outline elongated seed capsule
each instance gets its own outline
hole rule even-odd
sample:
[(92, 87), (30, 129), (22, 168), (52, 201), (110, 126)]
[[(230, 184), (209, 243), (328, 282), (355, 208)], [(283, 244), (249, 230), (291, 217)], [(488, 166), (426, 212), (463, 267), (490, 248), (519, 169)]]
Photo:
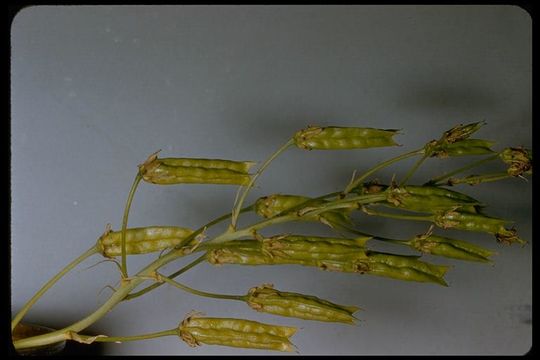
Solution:
[(275, 216), (285, 211), (295, 207), (301, 204), (307, 203), (310, 199), (309, 197), (294, 195), (290, 195), (275, 194), (259, 198), (255, 203), (255, 211), (257, 214), (266, 218), (270, 218)]
[[(398, 189), (412, 195), (424, 196), (441, 197), (447, 198), (459, 203), (464, 203), (479, 204), (479, 201), (463, 193), (438, 186), (422, 185), (424, 186), (406, 185), (393, 189)], [(382, 184), (370, 182), (361, 184), (352, 191), (359, 194), (374, 193), (378, 193), (392, 190), (392, 187)]]
[(360, 248), (364, 248), (366, 244), (373, 237), (365, 236), (361, 236), (353, 238), (342, 238), (326, 237), (307, 235), (287, 235), (285, 236), (276, 236), (268, 239), (274, 239), (285, 240), (290, 243), (294, 244), (303, 241), (309, 243), (327, 243), (333, 245), (341, 245), (349, 247)]
[(447, 144), (437, 144), (431, 149), (430, 156), (435, 157), (442, 158), (459, 156), (482, 155), (494, 153), (494, 152), (491, 148), (494, 144), (494, 142), (485, 140), (477, 139), (466, 139), (455, 143)]
[[(259, 198), (255, 203), (255, 211), (257, 214), (266, 218), (271, 218), (291, 209), (301, 206), (298, 210), (308, 207), (314, 207), (322, 205), (328, 202), (327, 200), (313, 199), (305, 196), (281, 194), (274, 194)], [(344, 208), (337, 210), (332, 210), (313, 217), (307, 216), (302, 217), (301, 220), (315, 220), (320, 221), (320, 217), (327, 220), (338, 219), (347, 221), (348, 216), (352, 210)]]
[[(172, 248), (183, 242), (187, 237), (193, 233), (193, 230), (181, 227), (165, 226), (152, 226), (150, 227), (130, 228), (126, 230), (126, 254), (131, 255), (142, 254), (161, 251), (170, 248)], [(97, 240), (97, 246), (101, 254), (107, 257), (121, 256), (121, 231), (107, 231)]]
[(371, 128), (347, 127), (311, 127), (298, 131), (294, 136), (295, 145), (300, 148), (310, 150), (314, 149), (319, 150), (330, 150), (349, 149), (394, 146), (398, 145), (392, 138), (399, 130), (387, 129), (387, 130)]
[(429, 186), (425, 186), (426, 189), (420, 189), (423, 187), (396, 187), (387, 189), (387, 200), (392, 206), (414, 211), (425, 212), (432, 213), (432, 212), (458, 208), (464, 206), (480, 205), (480, 203), (473, 199), (459, 193), (451, 194), (450, 190), (446, 193), (445, 189), (429, 189)]
[(415, 268), (402, 266), (393, 266), (383, 262), (371, 262), (364, 264), (366, 267), (365, 272), (374, 275), (391, 278), (399, 280), (422, 282), (431, 282), (446, 286), (448, 285), (445, 280), (440, 276), (436, 276), (432, 274), (423, 272)]
[(429, 254), (462, 260), (482, 262), (490, 262), (489, 257), (495, 253), (492, 251), (465, 241), (439, 236), (430, 233), (419, 235), (407, 242), (410, 246), (424, 253)]
[(516, 148), (510, 147), (506, 148), (501, 152), (500, 157), (504, 163), (508, 164), (509, 166), (507, 170), (507, 173), (512, 176), (519, 176), (528, 171), (532, 171), (532, 151), (528, 149), (524, 149), (523, 147)]
[(482, 214), (468, 213), (461, 211), (450, 211), (434, 215), (433, 220), (436, 225), (443, 228), (453, 228), (461, 230), (482, 232), (494, 234), (498, 241), (505, 244), (518, 243), (524, 245), (526, 241), (518, 237), (516, 229), (507, 229), (504, 225), (512, 222), (510, 221), (486, 216)]
[(291, 327), (266, 324), (249, 320), (229, 318), (201, 317), (190, 316), (183, 320), (178, 329), (179, 335), (188, 345), (193, 347), (198, 346), (202, 343), (213, 345), (218, 345), (245, 348), (251, 348), (284, 351), (293, 351), (293, 346), (289, 339), (298, 329)]
[(284, 292), (276, 290), (271, 284), (264, 284), (260, 286), (251, 288), (248, 293), (246, 302), (252, 308), (258, 311), (268, 313), (284, 316), (312, 320), (328, 322), (338, 322), (350, 324), (354, 324), (355, 317), (352, 315), (361, 308), (354, 306), (349, 306), (339, 305), (319, 298), (314, 296), (290, 292)]
[[(296, 207), (302, 204), (305, 207), (313, 207), (320, 206), (328, 201), (322, 200), (315, 200), (308, 197), (296, 195), (275, 194), (259, 198), (255, 203), (255, 211), (257, 214), (266, 218), (272, 218), (286, 211)], [(351, 225), (350, 213), (352, 209), (345, 209), (334, 210), (322, 213), (312, 216), (302, 216), (298, 218), (298, 220), (309, 221), (318, 221), (331, 227), (335, 227), (339, 225)]]
[(365, 252), (364, 243), (371, 238), (366, 237), (355, 239), (331, 238), (308, 236), (277, 236), (279, 237), (268, 238), (263, 240), (262, 251), (272, 256), (293, 261), (295, 260), (306, 261), (330, 259), (353, 260), (365, 257)]
[(206, 251), (206, 259), (210, 264), (217, 265), (228, 264), (251, 265), (269, 265), (274, 263), (274, 259), (270, 255), (263, 252), (262, 249), (262, 242), (258, 240), (240, 240), (245, 243), (245, 246), (226, 245)]
[(161, 158), (160, 161), (164, 164), (170, 166), (195, 167), (200, 167), (210, 169), (223, 169), (230, 170), (242, 173), (246, 173), (257, 163), (250, 161), (237, 161), (218, 159), (189, 158)]
[(363, 246), (369, 238), (351, 239), (331, 239), (327, 241), (323, 237), (300, 236), (281, 236), (262, 240), (240, 240), (246, 242), (245, 246), (237, 244), (232, 246), (226, 245), (207, 252), (207, 261), (215, 265), (228, 264), (251, 265), (264, 265), (291, 264), (317, 267), (323, 270), (343, 272), (362, 273), (390, 277), (402, 280), (439, 283), (445, 285), (443, 278), (448, 267), (430, 264), (419, 260), (417, 256), (406, 256), (380, 253), (368, 250)]
[(420, 186), (408, 185), (404, 187), (406, 191), (414, 195), (435, 196), (448, 198), (456, 201), (457, 202), (471, 203), (478, 204), (479, 201), (467, 195), (457, 191), (447, 189), (442, 187), (424, 185), (426, 186)]
[(418, 260), (417, 256), (391, 254), (382, 252), (370, 251), (368, 255), (369, 260), (373, 263), (383, 263), (396, 268), (410, 268), (426, 274), (432, 275), (436, 277), (441, 277), (445, 275), (449, 268), (449, 266), (437, 265)]
[(246, 185), (250, 180), (250, 176), (247, 172), (254, 162), (240, 162), (228, 160), (207, 159), (170, 158), (158, 159), (157, 153), (151, 155), (143, 164), (139, 165), (139, 173), (144, 181), (155, 184), (166, 185), (185, 183), (212, 184)]
[(504, 225), (511, 222), (503, 219), (490, 217), (480, 214), (466, 213), (459, 211), (447, 211), (434, 215), (434, 223), (441, 228), (453, 228), (461, 230), (480, 232), (484, 232), (494, 234), (498, 233)]
[(323, 260), (318, 262), (317, 266), (323, 270), (342, 272), (348, 272), (373, 275), (392, 278), (399, 280), (422, 282), (431, 282), (446, 286), (447, 285), (443, 277), (448, 267), (431, 264), (418, 260), (418, 256), (409, 256), (379, 253), (369, 251), (367, 254), (367, 258), (351, 260)]

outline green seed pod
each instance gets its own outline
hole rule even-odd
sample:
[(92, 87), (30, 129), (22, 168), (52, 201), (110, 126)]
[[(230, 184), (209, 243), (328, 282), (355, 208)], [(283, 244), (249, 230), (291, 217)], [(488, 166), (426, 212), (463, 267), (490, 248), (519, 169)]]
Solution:
[(419, 235), (407, 242), (410, 246), (424, 253), (456, 259), (462, 260), (482, 262), (490, 262), (489, 257), (494, 254), (492, 251), (465, 241), (434, 235), (430, 232), (426, 234)]
[(414, 195), (435, 196), (439, 197), (443, 197), (451, 199), (457, 202), (469, 203), (478, 204), (479, 202), (475, 199), (465, 194), (459, 192), (436, 186), (419, 186), (407, 185), (405, 187), (406, 191)]
[(284, 316), (312, 320), (328, 322), (338, 322), (350, 324), (354, 324), (355, 317), (352, 315), (360, 309), (355, 306), (345, 306), (336, 304), (313, 296), (296, 293), (279, 291), (273, 288), (272, 284), (264, 284), (261, 286), (251, 288), (248, 293), (246, 302), (252, 308), (258, 311), (268, 313)]
[(247, 172), (254, 162), (240, 162), (228, 160), (208, 159), (170, 158), (159, 159), (156, 152), (150, 156), (144, 164), (139, 165), (139, 173), (144, 181), (155, 184), (166, 185), (186, 183), (211, 184), (247, 185), (250, 180), (250, 176)]
[(311, 199), (308, 197), (293, 195), (272, 194), (274, 195), (271, 195), (259, 198), (255, 203), (255, 210), (257, 214), (266, 218), (270, 218), (276, 216), (284, 211), (288, 210), (297, 206), (301, 204), (306, 203)]
[(262, 240), (262, 250), (274, 257), (281, 257), (293, 260), (309, 260), (334, 259), (338, 258), (343, 259), (353, 259), (365, 257), (365, 244), (371, 237), (361, 237), (353, 239), (311, 236), (289, 235), (285, 236), (276, 236)]
[(512, 176), (519, 176), (526, 172), (532, 171), (532, 151), (521, 147), (515, 148), (510, 147), (505, 149), (501, 152), (500, 157), (504, 163), (508, 164), (509, 166), (507, 170), (507, 173)]
[(262, 251), (262, 242), (258, 240), (239, 240), (229, 242), (225, 245), (207, 251), (206, 256), (206, 260), (213, 265), (231, 264), (246, 265), (269, 265), (274, 263), (274, 260), (267, 254)]
[(449, 266), (436, 265), (418, 260), (418, 256), (409, 256), (390, 254), (372, 251), (368, 253), (369, 265), (369, 271), (371, 274), (396, 278), (403, 280), (426, 282), (434, 282), (446, 285), (443, 277), (449, 269)]
[(460, 211), (451, 210), (434, 215), (434, 223), (438, 226), (445, 229), (449, 228), (453, 228), (461, 230), (480, 232), (495, 234), (499, 233), (509, 221), (497, 218), (490, 217), (481, 214), (467, 213)]
[[(286, 211), (294, 208), (300, 205), (305, 205), (302, 207), (316, 207), (328, 202), (324, 200), (314, 200), (308, 197), (293, 195), (275, 194), (259, 198), (255, 203), (255, 211), (257, 214), (266, 218), (270, 218), (278, 215)], [(350, 213), (352, 209), (342, 209), (329, 211), (312, 216), (302, 216), (298, 218), (298, 220), (307, 221), (318, 221), (333, 228), (338, 227), (341, 225), (351, 225)]]
[(379, 147), (394, 146), (398, 145), (392, 137), (399, 131), (390, 129), (386, 130), (370, 128), (346, 127), (311, 127), (298, 131), (294, 136), (295, 145), (300, 148), (310, 150), (314, 149), (319, 150), (329, 150), (350, 149)]
[(198, 346), (202, 343), (212, 345), (217, 345), (244, 348), (250, 348), (283, 351), (293, 351), (293, 346), (289, 339), (298, 330), (293, 327), (271, 325), (243, 319), (225, 318), (199, 317), (192, 315), (183, 320), (178, 329), (180, 338), (192, 347)]
[[(152, 252), (156, 252), (175, 247), (183, 242), (187, 237), (193, 233), (193, 230), (181, 227), (163, 226), (153, 226), (151, 227), (131, 228), (126, 230), (126, 254), (129, 255), (143, 254)], [(121, 231), (112, 231), (109, 229), (97, 240), (97, 246), (101, 254), (107, 257), (121, 256)]]
[(256, 162), (248, 161), (241, 162), (237, 161), (218, 159), (211, 159), (189, 158), (163, 158), (159, 160), (164, 164), (170, 166), (196, 167), (200, 167), (210, 169), (222, 169), (234, 171), (242, 173), (247, 174), (250, 169), (256, 164)]
[(437, 157), (442, 158), (459, 156), (482, 155), (494, 153), (494, 152), (490, 147), (494, 145), (494, 142), (485, 140), (477, 139), (466, 139), (455, 143), (438, 145), (434, 147), (430, 157)]
[[(426, 282), (435, 282), (441, 284), (446, 284), (442, 278), (448, 268), (419, 261), (416, 256), (405, 256), (380, 253), (366, 250), (365, 243), (371, 238), (365, 237), (356, 239), (330, 238), (307, 236), (289, 235), (257, 240), (242, 240), (211, 250), (207, 254), (207, 261), (212, 264), (268, 265), (289, 264), (318, 267), (323, 270), (341, 272), (362, 273), (390, 277), (402, 280)], [(244, 246), (239, 242), (245, 242)]]
[(387, 200), (392, 206), (402, 208), (413, 211), (432, 213), (433, 212), (459, 208), (463, 206), (467, 207), (471, 211), (469, 206), (480, 205), (479, 202), (463, 194), (445, 189), (429, 186), (405, 186), (403, 187), (392, 187), (387, 192)]
[(441, 277), (426, 273), (411, 267), (401, 266), (393, 266), (383, 262), (370, 262), (365, 265), (364, 271), (370, 274), (399, 280), (421, 282), (433, 282), (444, 286), (448, 286), (445, 280)]

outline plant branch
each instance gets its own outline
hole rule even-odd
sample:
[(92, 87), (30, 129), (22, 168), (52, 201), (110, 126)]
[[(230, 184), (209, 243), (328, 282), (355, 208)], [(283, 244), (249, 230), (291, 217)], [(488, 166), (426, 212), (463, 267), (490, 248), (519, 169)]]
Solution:
[(385, 161), (371, 168), (362, 175), (350, 183), (343, 192), (343, 195), (345, 195), (352, 191), (356, 187), (360, 184), (368, 177), (379, 170), (392, 164), (397, 162), (423, 153), (423, 148), (421, 148), (398, 156)]
[(121, 235), (121, 271), (123, 279), (128, 277), (127, 263), (126, 254), (126, 231), (128, 220), (129, 212), (133, 198), (139, 183), (142, 179), (142, 177), (139, 172), (138, 172), (131, 187), (126, 204), (123, 217)]
[(456, 174), (466, 171), (483, 164), (494, 160), (499, 158), (499, 154), (497, 154), (471, 163), (467, 165), (432, 179), (423, 185), (431, 185), (436, 186), (440, 185), (439, 183), (447, 179)]
[(193, 294), (195, 295), (212, 298), (221, 299), (234, 300), (243, 301), (247, 300), (245, 295), (234, 295), (218, 294), (206, 292), (198, 290), (192, 288), (177, 282), (169, 278), (164, 276), (165, 275), (158, 274), (158, 279), (163, 280), (163, 281), (172, 285), (178, 288)]
[(98, 252), (98, 249), (96, 245), (94, 245), (74, 260), (71, 262), (52, 278), (29, 300), (15, 316), (11, 323), (11, 330), (13, 331), (18, 323), (21, 321), (24, 316), (29, 310), (39, 299), (48, 290), (61, 278), (72, 269), (80, 263), (89, 257)]
[(249, 182), (244, 189), (238, 201), (235, 205), (232, 212), (232, 217), (230, 227), (229, 226), (230, 231), (235, 231), (240, 209), (243, 204), (248, 193), (253, 185), (257, 179), (276, 157), (277, 157), (291, 146), (294, 144), (294, 139), (291, 138), (281, 147), (275, 152), (260, 166), (255, 174), (251, 177)]
[[(454, 179), (448, 179), (449, 184), (453, 185), (462, 184), (476, 185), (482, 183), (491, 182), (505, 179), (515, 177), (510, 175), (506, 172), (499, 172), (497, 173), (493, 173), (481, 175), (473, 176), (469, 176), (464, 178)], [(524, 173), (529, 175), (529, 172)], [(522, 177), (521, 178), (526, 180), (526, 178)]]
[(400, 186), (404, 186), (406, 183), (410, 178), (416, 171), (421, 165), (429, 156), (429, 154), (428, 153), (424, 153), (424, 155), (419, 159), (416, 162), (413, 166), (408, 172), (402, 181), (401, 180)]
[[(173, 273), (168, 276), (169, 279), (173, 279), (189, 270), (202, 262), (206, 259), (206, 255), (204, 254), (179, 270)], [(158, 287), (164, 283), (156, 283), (154, 284), (134, 293), (131, 293), (124, 298), (123, 301), (128, 301), (143, 295), (150, 291), (151, 291)], [(160, 276), (164, 277), (163, 275)]]
[(174, 329), (166, 330), (157, 332), (131, 336), (117, 336), (113, 337), (105, 336), (100, 336), (76, 335), (77, 341), (84, 342), (112, 342), (119, 343), (131, 341), (135, 341), (151, 339), (160, 337), (169, 336), (178, 336), (178, 329)]

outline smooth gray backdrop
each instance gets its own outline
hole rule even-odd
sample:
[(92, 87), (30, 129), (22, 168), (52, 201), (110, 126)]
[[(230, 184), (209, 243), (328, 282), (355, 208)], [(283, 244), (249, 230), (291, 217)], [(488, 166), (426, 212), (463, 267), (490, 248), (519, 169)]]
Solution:
[[(532, 51), (531, 18), (522, 8), (511, 6), (38, 6), (22, 9), (12, 24), (11, 92), (12, 220), (12, 302), (14, 312), (50, 277), (94, 242), (109, 222), (118, 230), (127, 193), (139, 163), (159, 148), (162, 156), (203, 157), (262, 161), (297, 130), (311, 124), (403, 129), (397, 139), (403, 147), (336, 152), (290, 150), (269, 168), (247, 200), (275, 192), (315, 195), (336, 191), (346, 186), (353, 170), (363, 171), (375, 163), (420, 146), (456, 124), (484, 120), (488, 123), (477, 136), (496, 141), (498, 150), (508, 146), (531, 146), (531, 63)], [(183, 276), (181, 282), (203, 290), (239, 295), (258, 283), (273, 282), (278, 289), (308, 293), (343, 304), (355, 304), (361, 307), (358, 326), (311, 322), (256, 313), (241, 303), (195, 297), (168, 286), (137, 300), (122, 304), (88, 330), (88, 334), (131, 335), (173, 328), (192, 308), (212, 316), (240, 317), (301, 328), (293, 340), (300, 354), (441, 354), (524, 354), (532, 344), (532, 290), (531, 245), (501, 247), (491, 235), (448, 231), (447, 235), (475, 242), (498, 252), (493, 266), (426, 257), (431, 262), (454, 265), (447, 277), (450, 287), (398, 281), (374, 276), (332, 273), (301, 267), (213, 267), (204, 263)], [(129, 226), (180, 225), (194, 228), (231, 209), (236, 187), (191, 185), (163, 187), (142, 184), (135, 196)], [(118, 281), (119, 273), (112, 262), (85, 269), (101, 260), (97, 255), (84, 263), (43, 297), (28, 314), (28, 321), (61, 328), (92, 312), (110, 296), (110, 289), (99, 290)], [(531, 182), (514, 179), (459, 189), (488, 203), (489, 214), (515, 220), (521, 236), (531, 241)], [(242, 354), (277, 354), (272, 352), (209, 346), (194, 349), (171, 337), (142, 342), (103, 345), (104, 354)], [(373, 218), (359, 214), (355, 218), (365, 231), (403, 239), (426, 231), (429, 224)], [(462, 159), (431, 160), (417, 172), (411, 181), (416, 184), (466, 162)], [(302, 224), (265, 230), (266, 235), (282, 232), (333, 234), (320, 224)], [(380, 172), (376, 177), (387, 183), (395, 173), (400, 178), (413, 162), (407, 161)], [(131, 273), (156, 255), (148, 255), (128, 260)], [(484, 166), (483, 171), (500, 171), (505, 167), (499, 162)], [(165, 273), (180, 267), (181, 261), (167, 266)], [(240, 219), (242, 224), (256, 219), (249, 215)]]

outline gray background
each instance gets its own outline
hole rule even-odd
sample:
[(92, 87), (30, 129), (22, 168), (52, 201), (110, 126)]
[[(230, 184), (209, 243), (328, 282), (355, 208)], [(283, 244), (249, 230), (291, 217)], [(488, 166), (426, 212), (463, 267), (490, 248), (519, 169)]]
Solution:
[[(309, 124), (401, 128), (400, 148), (331, 152), (290, 150), (265, 172), (248, 199), (276, 192), (316, 195), (339, 190), (346, 185), (354, 169), (361, 171), (382, 160), (417, 147), (456, 124), (482, 120), (489, 122), (477, 136), (497, 141), (496, 150), (513, 145), (531, 146), (531, 17), (522, 9), (510, 6), (43, 6), (26, 8), (17, 15), (12, 25), (12, 239), (12, 303), (15, 311), (51, 276), (95, 241), (109, 221), (116, 230), (121, 222), (124, 203), (138, 164), (159, 148), (162, 156), (211, 157), (262, 161), (297, 130)], [(204, 264), (182, 277), (182, 282), (207, 291), (238, 294), (261, 282), (273, 282), (278, 289), (312, 294), (343, 304), (356, 304), (363, 308), (358, 326), (308, 322), (253, 312), (243, 304), (195, 297), (168, 286), (137, 300), (120, 305), (88, 330), (92, 334), (129, 335), (172, 328), (193, 308), (212, 316), (242, 317), (267, 322), (302, 327), (293, 340), (301, 354), (523, 354), (531, 348), (531, 246), (500, 247), (490, 235), (447, 231), (447, 235), (479, 243), (498, 252), (494, 266), (426, 257), (428, 261), (454, 265), (447, 277), (450, 287), (404, 282), (379, 277), (331, 273), (300, 267), (214, 267)], [(231, 209), (236, 187), (192, 185), (161, 187), (142, 184), (134, 200), (129, 226), (180, 225), (194, 228)], [(93, 257), (59, 283), (29, 312), (27, 320), (61, 328), (79, 319), (105, 301), (110, 292), (101, 288), (118, 280), (117, 268), (109, 262), (84, 270), (101, 259)], [(488, 203), (490, 215), (514, 219), (522, 237), (531, 240), (531, 183), (513, 179), (460, 190)], [(265, 354), (261, 351), (208, 346), (193, 349), (171, 337), (141, 342), (101, 346), (105, 354)], [(369, 218), (358, 213), (356, 219), (366, 231), (403, 239), (427, 230), (427, 224)], [(417, 183), (464, 163), (463, 159), (429, 160), (411, 180)], [(301, 224), (264, 231), (268, 235), (284, 231), (332, 235), (322, 224)], [(386, 183), (394, 174), (401, 175), (412, 165), (410, 160), (377, 174)], [(129, 259), (130, 272), (154, 258), (155, 254)], [(486, 165), (484, 171), (501, 171), (501, 163)], [(181, 266), (180, 260), (167, 267), (167, 273)], [(256, 218), (249, 216), (241, 219), (242, 225)]]

